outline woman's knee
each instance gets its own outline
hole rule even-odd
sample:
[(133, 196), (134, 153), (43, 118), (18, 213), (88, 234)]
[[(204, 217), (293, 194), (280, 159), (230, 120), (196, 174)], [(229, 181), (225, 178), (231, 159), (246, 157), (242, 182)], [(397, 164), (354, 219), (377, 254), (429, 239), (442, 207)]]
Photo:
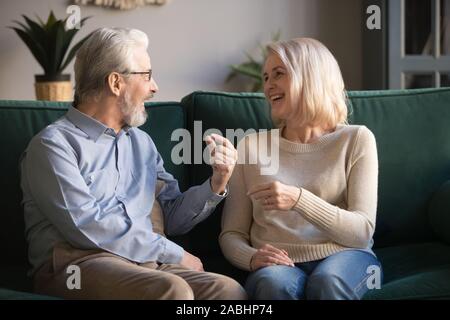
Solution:
[(246, 282), (245, 287), (250, 299), (263, 300), (282, 300), (301, 299), (304, 282), (302, 277), (298, 275), (299, 270), (292, 267), (278, 265), (276, 266), (271, 266), (262, 268), (250, 274)]
[(356, 250), (348, 250), (333, 255), (321, 262), (312, 273), (309, 278), (306, 288), (306, 293), (307, 299), (343, 299), (354, 300), (361, 299), (369, 289), (369, 284), (371, 273), (369, 267), (376, 267), (382, 277), (381, 267), (379, 262), (375, 256), (367, 252)]
[(335, 273), (319, 272), (321, 273), (312, 274), (308, 279), (306, 286), (306, 299), (311, 300), (354, 300), (359, 298), (355, 294), (354, 290), (350, 288), (343, 278), (339, 275)]

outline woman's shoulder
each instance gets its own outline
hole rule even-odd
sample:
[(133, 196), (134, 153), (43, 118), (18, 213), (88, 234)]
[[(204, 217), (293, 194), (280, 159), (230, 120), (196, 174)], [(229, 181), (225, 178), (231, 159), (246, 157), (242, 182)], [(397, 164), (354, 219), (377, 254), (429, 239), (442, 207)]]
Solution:
[(376, 153), (377, 145), (375, 136), (369, 128), (364, 125), (343, 125), (344, 129), (347, 133), (347, 138), (350, 143), (350, 150), (352, 150), (352, 154), (354, 155), (366, 153), (370, 150), (374, 151)]
[(363, 139), (364, 140), (370, 139), (374, 139), (375, 137), (373, 133), (369, 128), (364, 125), (358, 125), (350, 124), (348, 125), (341, 125), (341, 130), (345, 133), (350, 137), (359, 140)]

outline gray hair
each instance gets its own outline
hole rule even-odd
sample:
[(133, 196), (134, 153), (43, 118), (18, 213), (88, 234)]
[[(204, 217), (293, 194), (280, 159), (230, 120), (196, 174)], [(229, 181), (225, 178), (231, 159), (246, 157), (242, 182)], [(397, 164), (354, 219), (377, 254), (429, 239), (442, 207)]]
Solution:
[(137, 29), (117, 28), (102, 28), (95, 30), (80, 48), (77, 53), (74, 67), (75, 73), (75, 87), (74, 106), (84, 102), (91, 97), (97, 97), (102, 94), (106, 86), (106, 78), (112, 72), (116, 72), (124, 74), (130, 73), (135, 66), (133, 54), (133, 49), (140, 47), (147, 49), (148, 45), (148, 38), (145, 33)]

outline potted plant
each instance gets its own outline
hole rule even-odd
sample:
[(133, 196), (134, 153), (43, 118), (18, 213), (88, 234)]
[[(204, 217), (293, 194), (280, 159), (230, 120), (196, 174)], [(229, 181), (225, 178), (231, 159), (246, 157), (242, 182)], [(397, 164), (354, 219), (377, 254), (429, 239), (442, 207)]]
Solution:
[[(69, 101), (73, 99), (70, 75), (61, 73), (73, 59), (77, 51), (90, 34), (77, 43), (69, 50), (70, 44), (80, 28), (66, 29), (66, 19), (62, 20), (56, 18), (52, 10), (45, 23), (38, 17), (38, 21), (34, 21), (22, 14), (25, 23), (14, 21), (18, 26), (9, 28), (13, 29), (22, 40), (31, 52), (34, 57), (44, 70), (44, 74), (40, 75), (35, 75), (35, 86), (36, 96), (38, 100), (62, 101)], [(87, 17), (80, 20), (81, 27), (84, 23)]]
[[(238, 75), (241, 75), (249, 78), (250, 82), (250, 91), (255, 92), (261, 92), (263, 88), (262, 75), (264, 61), (266, 60), (268, 52), (266, 46), (259, 44), (261, 59), (257, 60), (251, 56), (248, 52), (245, 53), (248, 60), (240, 64), (230, 65), (231, 70), (226, 80), (226, 83), (230, 81)], [(279, 40), (281, 35), (281, 31), (279, 31), (272, 36), (272, 41), (275, 42)]]

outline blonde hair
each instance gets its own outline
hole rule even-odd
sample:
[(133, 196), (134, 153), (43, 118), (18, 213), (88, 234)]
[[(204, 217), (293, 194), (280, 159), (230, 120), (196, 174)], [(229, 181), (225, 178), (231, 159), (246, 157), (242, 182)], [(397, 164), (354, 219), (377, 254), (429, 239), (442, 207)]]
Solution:
[[(338, 124), (347, 123), (347, 114), (346, 95), (343, 78), (338, 64), (336, 60), (329, 50), (320, 42), (314, 39), (308, 38), (297, 38), (286, 41), (279, 41), (268, 45), (268, 52), (274, 54), (278, 55), (286, 67), (290, 80), (291, 105), (294, 106), (294, 113), (292, 116), (299, 121), (299, 126), (314, 125), (323, 125), (334, 128)], [(279, 119), (273, 119), (279, 128), (285, 124)]]

